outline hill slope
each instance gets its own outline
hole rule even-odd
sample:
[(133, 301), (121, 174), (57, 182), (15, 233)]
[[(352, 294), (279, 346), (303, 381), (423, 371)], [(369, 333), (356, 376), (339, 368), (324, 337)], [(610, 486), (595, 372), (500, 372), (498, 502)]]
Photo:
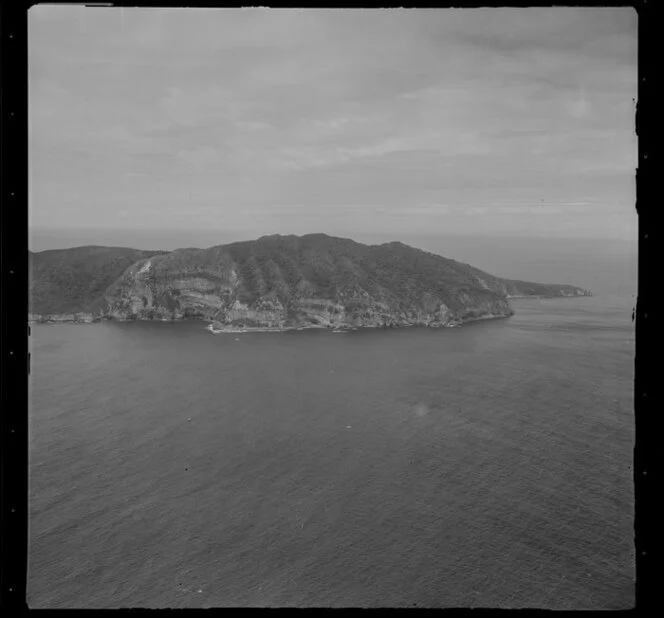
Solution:
[(164, 252), (146, 251), (115, 247), (84, 246), (70, 249), (45, 251), (34, 253), (29, 251), (29, 313), (41, 315), (56, 315), (80, 313), (100, 314), (106, 307), (104, 294), (109, 285), (115, 281), (130, 266), (137, 261)]
[[(501, 279), (462, 263), (397, 243), (370, 246), (318, 233), (305, 236), (266, 236), (254, 241), (239, 242), (205, 249), (182, 249), (166, 253), (112, 248), (84, 248), (35, 254), (32, 290), (38, 292), (31, 306), (39, 315), (88, 310), (97, 317), (120, 319), (175, 319), (197, 317), (214, 321), (217, 326), (296, 327), (309, 325), (336, 326), (424, 325), (442, 326), (471, 319), (512, 315), (508, 300), (509, 296), (589, 296), (589, 292), (569, 285), (549, 285)], [(49, 273), (50, 279), (43, 281), (43, 272)]]

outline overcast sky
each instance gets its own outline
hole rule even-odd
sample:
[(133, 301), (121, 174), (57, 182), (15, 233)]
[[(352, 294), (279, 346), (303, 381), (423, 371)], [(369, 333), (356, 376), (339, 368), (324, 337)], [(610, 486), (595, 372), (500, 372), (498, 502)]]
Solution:
[(251, 238), (270, 233), (322, 232), (351, 237), (372, 233), (395, 237), (421, 233), (583, 237), (632, 239), (636, 232), (634, 207), (637, 154), (634, 118), (637, 78), (636, 12), (632, 9), (561, 8), (392, 10), (140, 9), (34, 6), (29, 15), (31, 226), (44, 228), (147, 229), (170, 232), (201, 230)]

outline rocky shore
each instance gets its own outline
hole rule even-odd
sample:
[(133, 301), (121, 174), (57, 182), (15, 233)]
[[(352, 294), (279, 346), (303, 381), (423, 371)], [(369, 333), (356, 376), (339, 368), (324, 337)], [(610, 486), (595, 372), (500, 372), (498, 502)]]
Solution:
[(66, 314), (48, 314), (44, 315), (34, 314), (28, 314), (28, 324), (41, 323), (89, 323), (98, 322), (104, 319), (103, 316), (90, 314), (91, 313), (70, 313)]

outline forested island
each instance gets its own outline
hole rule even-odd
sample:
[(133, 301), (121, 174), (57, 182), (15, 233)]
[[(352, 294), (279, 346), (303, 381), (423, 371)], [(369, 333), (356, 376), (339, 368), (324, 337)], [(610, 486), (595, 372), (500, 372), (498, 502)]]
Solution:
[(209, 321), (213, 332), (242, 329), (279, 330), (312, 327), (344, 328), (422, 326), (436, 327), (453, 326), (475, 319), (506, 317), (514, 314), (508, 299), (515, 297), (559, 297), (592, 296), (591, 292), (572, 285), (534, 283), (496, 277), (466, 264), (396, 242), (368, 246), (352, 240), (320, 234), (300, 236), (275, 235), (203, 249), (188, 248), (171, 251), (145, 251), (127, 248), (91, 246), (29, 253), (29, 322), (92, 322), (100, 320), (177, 320), (193, 317)]

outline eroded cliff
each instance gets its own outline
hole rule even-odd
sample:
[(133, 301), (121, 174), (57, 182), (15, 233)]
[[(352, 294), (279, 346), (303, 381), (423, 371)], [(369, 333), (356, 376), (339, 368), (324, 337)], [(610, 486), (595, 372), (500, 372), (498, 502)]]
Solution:
[(508, 301), (509, 296), (542, 295), (546, 296), (587, 295), (586, 291), (573, 286), (545, 285), (500, 279), (466, 265), (398, 243), (370, 246), (343, 239), (317, 234), (302, 237), (274, 236), (202, 250), (190, 249), (147, 257), (134, 263), (106, 291), (106, 316), (117, 319), (158, 319), (167, 320), (196, 317), (213, 321), (217, 327), (258, 327), (281, 328), (315, 325), (341, 327), (425, 325), (445, 326), (473, 319), (510, 316), (513, 312)]

